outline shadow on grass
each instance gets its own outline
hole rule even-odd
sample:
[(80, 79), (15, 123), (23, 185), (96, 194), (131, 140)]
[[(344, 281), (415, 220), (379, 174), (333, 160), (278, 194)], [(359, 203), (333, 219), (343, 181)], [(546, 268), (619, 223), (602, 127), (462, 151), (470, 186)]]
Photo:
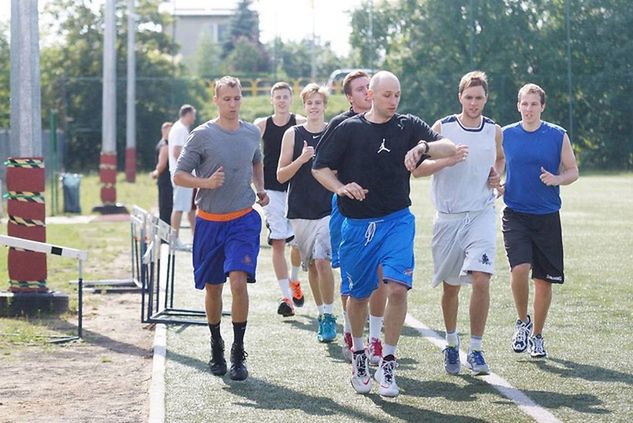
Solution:
[[(607, 382), (617, 382), (624, 383), (628, 385), (633, 385), (633, 374), (621, 372), (614, 370), (597, 366), (578, 363), (573, 361), (556, 358), (548, 358), (547, 360), (541, 361), (533, 361), (534, 365), (538, 366), (541, 370), (559, 375), (566, 378), (580, 378), (588, 381)], [(550, 364), (555, 362), (558, 366)]]
[[(594, 395), (590, 394), (565, 394), (557, 392), (534, 390), (521, 390), (526, 395), (538, 405), (548, 410), (557, 409), (562, 409), (567, 408), (581, 413), (594, 414), (611, 414), (612, 412), (603, 406), (604, 402)], [(505, 401), (497, 401), (496, 403), (502, 404), (506, 403), (511, 404), (510, 400)]]
[(300, 410), (311, 416), (335, 416), (335, 420), (354, 420), (366, 422), (384, 422), (388, 418), (399, 418), (405, 421), (436, 421), (440, 420), (451, 421), (467, 421), (471, 422), (483, 421), (464, 416), (443, 414), (433, 411), (418, 408), (398, 402), (398, 400), (386, 400), (374, 393), (359, 398), (370, 398), (385, 414), (378, 416), (373, 415), (352, 407), (342, 405), (326, 396), (310, 395), (256, 378), (249, 378), (248, 383), (228, 381), (225, 389), (234, 394), (244, 398), (249, 402), (236, 402), (235, 405), (262, 410)]

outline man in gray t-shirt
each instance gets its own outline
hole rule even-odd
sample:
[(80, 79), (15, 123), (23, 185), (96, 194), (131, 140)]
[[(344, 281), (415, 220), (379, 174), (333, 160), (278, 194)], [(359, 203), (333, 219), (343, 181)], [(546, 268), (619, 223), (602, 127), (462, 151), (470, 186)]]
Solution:
[[(246, 282), (255, 282), (255, 276), (261, 227), (261, 217), (252, 207), (256, 197), (262, 206), (269, 202), (264, 188), (263, 167), (259, 145), (260, 132), (256, 126), (239, 120), (241, 88), (238, 78), (226, 76), (216, 81), (213, 100), (218, 108), (218, 117), (196, 128), (187, 140), (177, 164), (173, 179), (177, 185), (199, 189), (196, 197), (197, 213), (193, 249), (194, 280), (196, 288), (205, 290), (205, 308), (211, 336), (211, 357), (209, 364), (212, 374), (220, 376), (227, 372), (227, 365), (224, 356), (224, 342), (221, 336), (220, 325), (222, 310), (222, 290), (228, 274), (233, 296), (231, 315), (233, 323), (234, 341), (231, 350), (231, 366), (229, 373), (232, 380), (243, 380), (248, 377), (243, 340), (247, 322), (249, 301)], [(256, 188), (256, 196), (251, 187), (251, 180)], [(193, 169), (196, 176), (190, 174)]]

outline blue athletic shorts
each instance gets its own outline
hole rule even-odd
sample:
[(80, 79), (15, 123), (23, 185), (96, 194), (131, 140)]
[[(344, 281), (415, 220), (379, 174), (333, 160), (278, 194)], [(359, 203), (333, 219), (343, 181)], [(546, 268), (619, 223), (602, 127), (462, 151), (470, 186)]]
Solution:
[(374, 290), (378, 288), (378, 265), (382, 264), (384, 281), (400, 283), (411, 289), (414, 263), (415, 218), (407, 208), (379, 218), (363, 219), (357, 219), (345, 218), (342, 227), (342, 240), (339, 251), (342, 277), (349, 288), (349, 295), (355, 298), (368, 298)]
[(225, 221), (210, 221), (197, 216), (196, 221), (192, 257), (193, 255), (194, 281), (197, 289), (204, 289), (205, 284), (224, 284), (229, 273), (233, 271), (244, 271), (247, 275), (247, 282), (255, 283), (255, 277), (257, 261), (260, 245), (261, 217), (257, 211), (252, 210), (245, 215), (233, 220)]
[(341, 228), (343, 221), (345, 218), (339, 211), (337, 203), (337, 196), (335, 193), (332, 198), (332, 205), (329, 225), (330, 235), (330, 239), (332, 254), (331, 265), (332, 269), (340, 267), (339, 254), (339, 248), (341, 240)]

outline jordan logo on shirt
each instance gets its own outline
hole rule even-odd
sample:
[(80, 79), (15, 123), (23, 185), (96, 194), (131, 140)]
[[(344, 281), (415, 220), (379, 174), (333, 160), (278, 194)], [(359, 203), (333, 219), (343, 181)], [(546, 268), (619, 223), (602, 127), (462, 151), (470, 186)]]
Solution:
[(380, 147), (377, 152), (377, 154), (381, 153), (383, 151), (387, 151), (385, 152), (390, 153), (391, 150), (385, 147), (385, 138), (383, 138)]

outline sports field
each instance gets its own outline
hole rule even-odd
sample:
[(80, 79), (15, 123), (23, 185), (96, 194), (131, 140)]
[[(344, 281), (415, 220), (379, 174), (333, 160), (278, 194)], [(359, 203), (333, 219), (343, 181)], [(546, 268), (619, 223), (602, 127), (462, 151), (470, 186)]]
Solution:
[[(375, 391), (365, 396), (355, 394), (349, 383), (351, 367), (341, 359), (340, 337), (332, 344), (319, 344), (316, 340), (316, 310), (307, 295), (306, 306), (293, 318), (283, 319), (275, 314), (278, 289), (270, 264), (270, 248), (262, 248), (258, 270), (258, 282), (250, 287), (251, 309), (246, 340), (250, 377), (242, 383), (212, 376), (208, 370), (208, 328), (169, 326), (167, 335), (166, 394), (166, 422), (238, 421), (242, 422), (315, 421), (357, 421), (372, 422), (395, 421), (534, 421), (532, 417), (488, 382), (495, 379), (471, 376), (465, 367), (459, 376), (448, 376), (443, 370), (441, 350), (412, 327), (404, 327), (398, 351), (400, 366), (395, 374), (402, 393), (396, 400), (384, 400)], [(633, 334), (629, 328), (633, 319), (633, 300), (630, 293), (633, 270), (633, 236), (629, 227), (633, 220), (633, 175), (583, 176), (573, 185), (561, 188), (563, 200), (562, 218), (566, 260), (566, 284), (555, 289), (553, 302), (544, 334), (550, 359), (535, 362), (525, 354), (515, 354), (510, 349), (515, 314), (509, 286), (508, 269), (499, 229), (497, 271), (492, 283), (490, 312), (484, 343), (486, 357), (493, 373), (506, 381), (544, 410), (541, 419), (553, 418), (563, 421), (631, 421), (633, 417)], [(432, 268), (429, 246), (433, 211), (428, 196), (429, 181), (415, 180), (412, 185), (413, 210), (417, 218), (415, 285), (409, 296), (409, 315), (443, 335), (443, 325), (439, 306), (440, 290), (429, 287)], [(202, 294), (192, 289), (189, 257), (179, 253), (177, 268), (177, 302), (190, 308), (202, 309)], [(462, 293), (458, 327), (465, 347), (468, 342), (467, 300), (470, 290), (465, 288)], [(221, 328), (228, 347), (232, 339), (232, 329), (226, 317)], [(231, 304), (228, 291), (225, 298), (225, 310)]]

